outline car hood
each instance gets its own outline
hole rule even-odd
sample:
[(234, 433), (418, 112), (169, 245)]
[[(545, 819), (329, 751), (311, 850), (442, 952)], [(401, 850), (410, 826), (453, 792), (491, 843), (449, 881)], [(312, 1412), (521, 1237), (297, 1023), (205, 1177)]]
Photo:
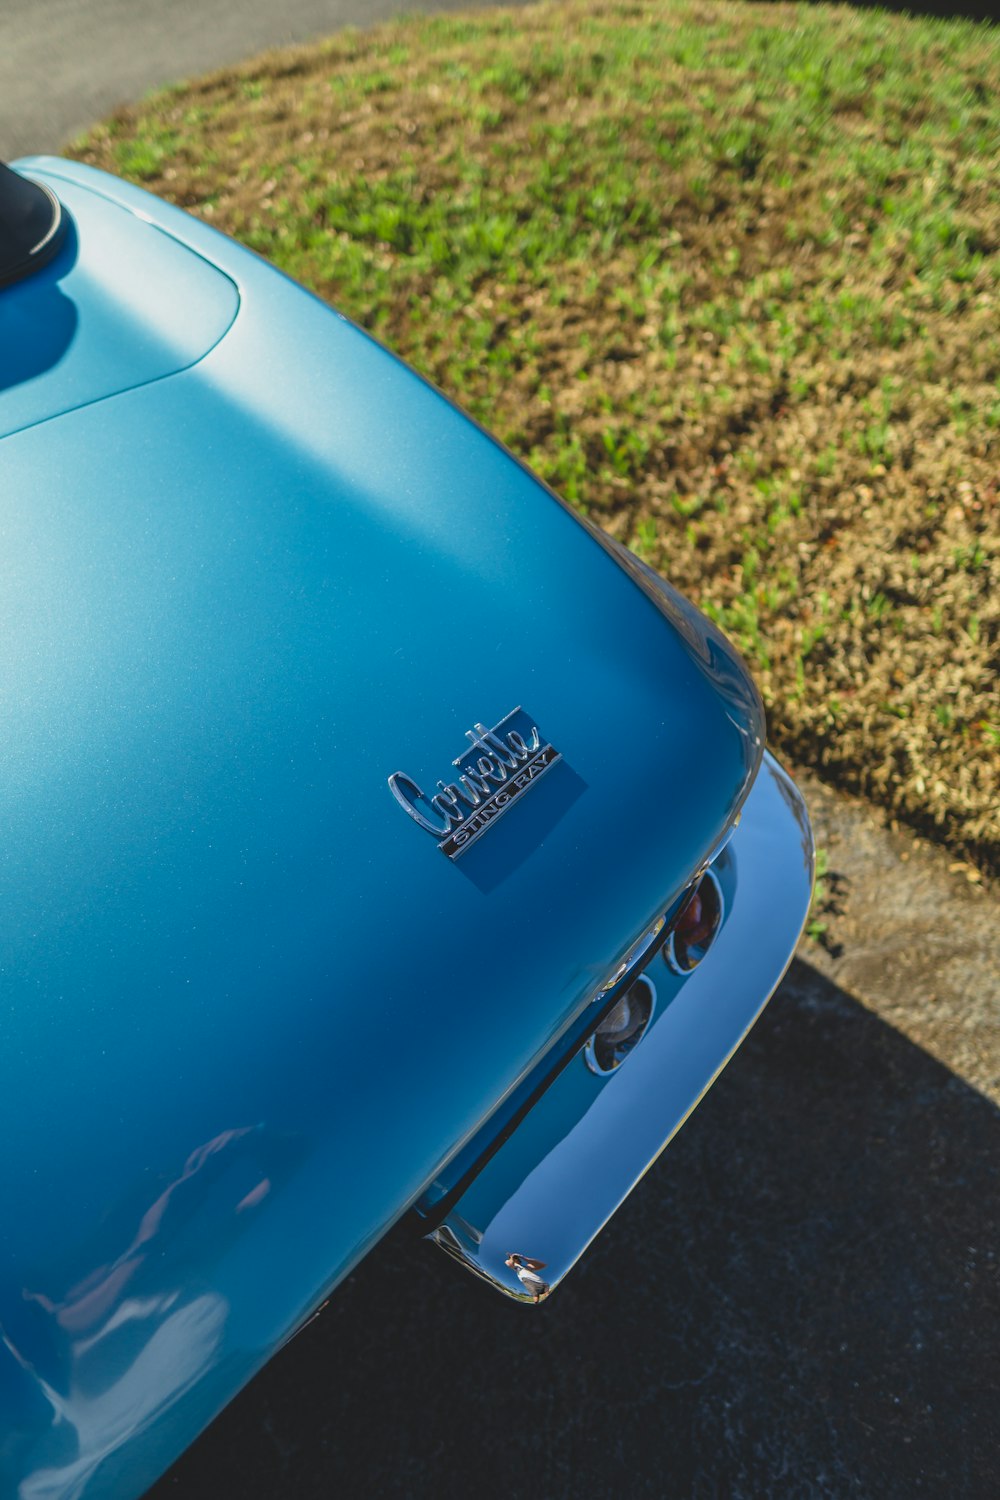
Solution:
[[(228, 277), (240, 307), (220, 342), (111, 394), (34, 418), (0, 445), (0, 625), (5, 1057), (0, 1097), (6, 1202), (19, 1204), (5, 1238), (0, 1317), (16, 1355), (56, 1386), (73, 1381), (74, 1340), (99, 1337), (141, 1287), (150, 1306), (194, 1283), (213, 1299), (203, 1368), (237, 1357), (244, 1377), (410, 1202), (568, 1025), (644, 926), (673, 900), (734, 815), (761, 757), (760, 701), (732, 650), (677, 599), (658, 599), (494, 441), (368, 337), (244, 251), (182, 215), (85, 169), (36, 163), (57, 192), (68, 179), (128, 217), (139, 205), (157, 232)], [(400, 772), (432, 795), (478, 724), (490, 729), (517, 707), (561, 757), (460, 859), (449, 859), (392, 796), (387, 779)], [(89, 244), (78, 207), (78, 257)]]

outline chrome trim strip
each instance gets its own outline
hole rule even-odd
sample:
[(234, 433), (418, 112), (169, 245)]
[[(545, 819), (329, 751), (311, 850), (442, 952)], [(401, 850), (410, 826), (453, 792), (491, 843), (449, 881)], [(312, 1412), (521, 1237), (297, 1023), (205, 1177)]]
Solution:
[(614, 970), (595, 992), (590, 1001), (591, 1006), (605, 1000), (614, 989), (623, 990), (639, 973), (660, 941), (666, 922), (666, 916), (662, 915), (647, 928), (619, 962)]
[[(648, 969), (660, 1001), (641, 1043), (619, 1069), (595, 1077), (579, 1052), (472, 1181), (430, 1238), (504, 1294), (526, 1303), (545, 1300), (688, 1117), (740, 1043), (784, 973), (808, 911), (813, 879), (813, 842), (807, 812), (796, 786), (769, 754), (744, 807), (742, 825), (718, 863), (718, 875), (727, 895), (728, 916), (705, 960), (684, 979), (673, 976), (659, 953)], [(515, 1269), (531, 1260), (544, 1266), (544, 1293), (534, 1281), (530, 1293)]]

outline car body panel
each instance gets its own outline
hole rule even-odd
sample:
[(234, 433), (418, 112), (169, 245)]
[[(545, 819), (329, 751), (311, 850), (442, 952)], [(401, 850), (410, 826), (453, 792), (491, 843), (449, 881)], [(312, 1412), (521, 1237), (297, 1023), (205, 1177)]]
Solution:
[[(139, 1493), (290, 1334), (564, 1036), (645, 924), (672, 904), (737, 814), (762, 756), (763, 723), (757, 694), (733, 650), (684, 603), (643, 591), (604, 545), (498, 445), (383, 348), (257, 258), (178, 211), (82, 166), (38, 160), (20, 165), (77, 206), (77, 269), (88, 257), (87, 195), (118, 206), (234, 288), (239, 307), (224, 331), (229, 292), (211, 291), (206, 335), (121, 389), (72, 401), (59, 386), (0, 447), (0, 627), (4, 1080), (0, 1101), (6, 1217), (0, 1249), (0, 1402), (25, 1416), (0, 1440), (0, 1475), (21, 1500)], [(400, 770), (433, 789), (481, 722), (490, 728), (519, 704), (563, 757), (476, 846), (452, 862), (392, 799), (386, 778)], [(83, 330), (96, 273), (79, 279)]]
[[(168, 376), (195, 363), (226, 333), (238, 310), (238, 293), (232, 280), (186, 245), (84, 184), (64, 179), (46, 184), (57, 192), (69, 224), (57, 257), (0, 299), (0, 436), (126, 389)], [(75, 223), (86, 223), (86, 247), (82, 254)]]

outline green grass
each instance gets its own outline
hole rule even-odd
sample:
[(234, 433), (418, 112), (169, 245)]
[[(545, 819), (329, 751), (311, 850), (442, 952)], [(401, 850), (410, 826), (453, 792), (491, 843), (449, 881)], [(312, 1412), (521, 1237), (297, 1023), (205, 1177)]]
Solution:
[(80, 154), (170, 196), (248, 243), (378, 334), (491, 427), (572, 502), (670, 574), (735, 638), (760, 676), (777, 746), (1000, 869), (1000, 770), (996, 710), (1000, 639), (1000, 104), (1000, 39), (990, 28), (839, 8), (581, 0), (520, 10), (405, 21), (245, 64), (119, 113), (78, 146)]

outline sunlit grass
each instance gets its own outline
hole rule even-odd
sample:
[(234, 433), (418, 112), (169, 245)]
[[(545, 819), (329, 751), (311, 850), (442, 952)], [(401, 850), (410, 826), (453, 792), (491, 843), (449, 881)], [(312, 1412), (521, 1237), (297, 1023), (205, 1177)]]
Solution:
[(523, 454), (550, 484), (672, 576), (732, 634), (761, 676), (776, 744), (997, 866), (1000, 862), (997, 678), (1000, 661), (1000, 104), (1000, 39), (992, 29), (838, 7), (584, 1), (403, 22), (262, 60), (157, 97), (115, 117), (79, 146), (81, 154), (177, 200), (245, 241), (385, 339)]

